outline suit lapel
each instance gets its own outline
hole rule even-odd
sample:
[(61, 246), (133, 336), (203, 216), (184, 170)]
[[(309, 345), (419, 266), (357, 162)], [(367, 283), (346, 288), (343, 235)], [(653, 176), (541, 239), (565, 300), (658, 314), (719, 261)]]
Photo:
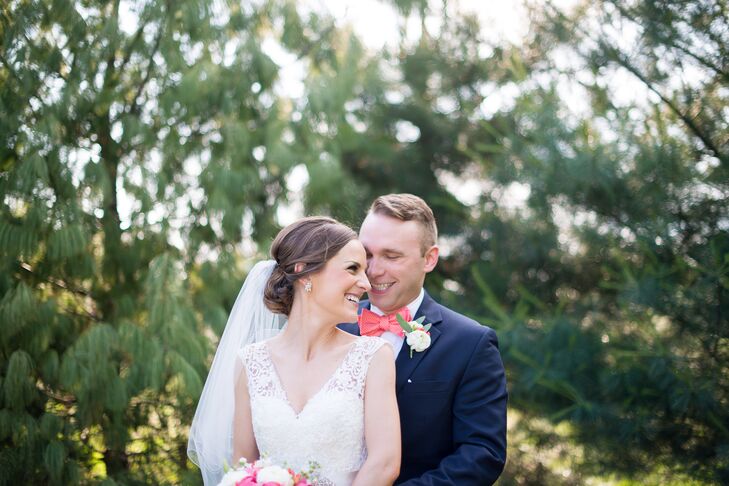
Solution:
[(399, 393), (421, 361), (432, 348), (442, 332), (438, 328), (438, 324), (443, 320), (437, 304), (426, 292), (422, 303), (415, 316), (415, 319), (425, 315), (424, 324), (432, 324), (430, 330), (431, 344), (429, 348), (422, 352), (413, 352), (412, 359), (410, 356), (410, 349), (406, 341), (403, 342), (403, 346), (396, 360), (396, 390)]

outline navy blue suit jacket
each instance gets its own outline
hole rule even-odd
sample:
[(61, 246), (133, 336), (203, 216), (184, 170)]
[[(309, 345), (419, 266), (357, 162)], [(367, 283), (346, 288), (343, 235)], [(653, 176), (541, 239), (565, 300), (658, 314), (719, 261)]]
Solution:
[[(431, 323), (431, 346), (423, 352), (414, 352), (411, 359), (407, 343), (403, 343), (403, 347), (396, 360), (396, 384), (402, 436), (402, 459), (400, 475), (395, 484), (410, 486), (472, 485), (477, 486), (493, 484), (502, 472), (506, 458), (506, 413), (507, 395), (505, 374), (498, 348), (497, 336), (493, 330), (439, 304), (426, 293), (415, 318), (425, 316), (424, 324)], [(342, 329), (358, 335), (357, 324), (342, 324)], [(360, 306), (369, 308), (369, 301), (363, 301)]]

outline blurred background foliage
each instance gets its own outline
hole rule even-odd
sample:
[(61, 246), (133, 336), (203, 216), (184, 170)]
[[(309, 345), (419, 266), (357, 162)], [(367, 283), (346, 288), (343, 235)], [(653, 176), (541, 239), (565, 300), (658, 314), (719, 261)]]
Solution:
[[(217, 340), (246, 271), (267, 249), (278, 228), (297, 214), (330, 214), (356, 227), (374, 196), (392, 191), (417, 193), (433, 206), (440, 226), (444, 258), (426, 286), (438, 299), (494, 328), (499, 336), (510, 388), (509, 462), (499, 484), (726, 484), (729, 480), (729, 50), (729, 15), (724, 0), (646, 0), (574, 2), (568, 9), (544, 0), (528, 4), (529, 30), (522, 44), (488, 41), (477, 18), (444, 1), (390, 0), (403, 25), (399, 42), (374, 51), (328, 13), (291, 0), (226, 1), (9, 0), (0, 11), (0, 484), (200, 484), (198, 471), (186, 458), (186, 434)], [(300, 70), (296, 96), (287, 91), (285, 70)]]

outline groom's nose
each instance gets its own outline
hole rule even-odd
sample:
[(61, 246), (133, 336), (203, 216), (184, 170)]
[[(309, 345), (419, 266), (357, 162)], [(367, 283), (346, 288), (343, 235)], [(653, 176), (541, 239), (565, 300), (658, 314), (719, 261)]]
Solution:
[(382, 274), (383, 272), (383, 267), (379, 261), (376, 257), (372, 257), (368, 259), (366, 273), (369, 278), (372, 279)]

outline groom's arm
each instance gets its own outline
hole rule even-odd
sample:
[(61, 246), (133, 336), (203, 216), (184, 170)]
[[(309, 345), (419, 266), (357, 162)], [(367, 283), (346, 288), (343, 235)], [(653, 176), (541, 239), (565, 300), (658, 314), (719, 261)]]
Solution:
[(506, 458), (506, 413), (507, 395), (505, 373), (499, 352), (496, 334), (491, 329), (487, 329), (469, 360), (465, 373), (456, 392), (453, 409), (453, 439), (456, 449), (451, 455), (445, 457), (436, 469), (427, 472), (419, 477), (399, 484), (403, 486), (443, 486), (448, 485), (471, 486), (482, 486), (494, 483), (503, 470)]

